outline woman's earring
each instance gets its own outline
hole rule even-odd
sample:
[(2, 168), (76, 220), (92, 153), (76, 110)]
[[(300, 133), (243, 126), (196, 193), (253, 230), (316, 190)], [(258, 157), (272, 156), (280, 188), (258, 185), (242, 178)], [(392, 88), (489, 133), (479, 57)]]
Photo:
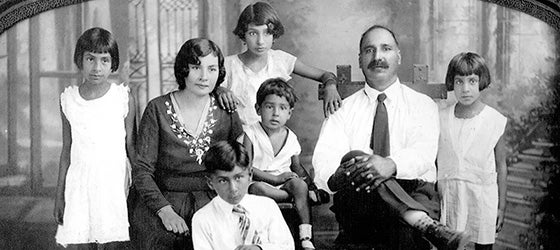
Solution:
[(242, 44), (244, 47), (246, 44), (246, 42), (243, 41)]

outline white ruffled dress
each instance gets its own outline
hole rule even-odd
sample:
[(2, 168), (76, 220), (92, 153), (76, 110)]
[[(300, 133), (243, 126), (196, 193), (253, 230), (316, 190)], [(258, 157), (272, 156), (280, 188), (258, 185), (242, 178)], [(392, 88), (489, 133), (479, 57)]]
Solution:
[(92, 100), (84, 100), (79, 93), (78, 86), (71, 86), (66, 88), (60, 97), (62, 111), (70, 123), (72, 140), (71, 149), (70, 164), (66, 179), (63, 225), (59, 225), (56, 235), (56, 242), (63, 245), (85, 243), (103, 243), (129, 240), (129, 226), (126, 202), (127, 166), (127, 159), (125, 141), (126, 132), (124, 120), (128, 112), (128, 96), (129, 88), (121, 84), (112, 84), (107, 93), (102, 97)]

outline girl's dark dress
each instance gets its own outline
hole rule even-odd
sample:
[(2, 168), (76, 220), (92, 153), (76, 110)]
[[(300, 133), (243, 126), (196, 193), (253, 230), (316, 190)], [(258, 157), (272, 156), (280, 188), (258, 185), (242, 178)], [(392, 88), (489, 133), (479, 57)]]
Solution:
[(201, 164), (201, 158), (212, 143), (222, 140), (235, 140), (244, 133), (237, 113), (228, 113), (218, 106), (213, 96), (211, 96), (208, 112), (200, 135), (196, 138), (186, 132), (179, 120), (171, 100), (171, 93), (156, 98), (149, 102), (145, 110), (140, 124), (137, 148), (137, 159), (133, 165), (132, 173), (135, 192), (136, 197), (131, 198), (131, 236), (135, 249), (192, 249), (190, 234), (186, 237), (166, 230), (161, 220), (156, 214), (158, 210), (167, 205), (172, 205), (173, 209), (184, 219), (190, 229), (192, 216), (196, 210), (208, 203), (216, 194), (208, 188), (203, 172), (204, 168)]

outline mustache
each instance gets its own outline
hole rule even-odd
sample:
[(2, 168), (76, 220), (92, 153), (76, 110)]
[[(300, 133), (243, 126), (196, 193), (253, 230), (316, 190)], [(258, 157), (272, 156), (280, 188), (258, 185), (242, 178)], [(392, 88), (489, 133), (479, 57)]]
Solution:
[(378, 67), (385, 68), (389, 68), (389, 67), (388, 63), (380, 59), (381, 60), (373, 60), (369, 63), (367, 67), (368, 69), (372, 69)]

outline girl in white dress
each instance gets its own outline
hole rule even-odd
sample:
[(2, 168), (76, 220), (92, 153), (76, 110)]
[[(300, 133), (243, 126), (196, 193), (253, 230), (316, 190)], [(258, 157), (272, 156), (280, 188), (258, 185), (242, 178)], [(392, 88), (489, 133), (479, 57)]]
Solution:
[(332, 73), (304, 64), (294, 56), (281, 50), (272, 49), (273, 42), (284, 34), (284, 28), (276, 11), (266, 2), (257, 2), (247, 6), (240, 15), (236, 27), (233, 32), (247, 46), (247, 50), (239, 54), (232, 55), (225, 57), (226, 77), (224, 84), (225, 88), (218, 88), (219, 101), (222, 106), (230, 111), (237, 110), (241, 120), (246, 125), (250, 125), (260, 121), (255, 108), (256, 98), (256, 92), (264, 81), (271, 78), (281, 78), (289, 82), (292, 73), (317, 81), (321, 81), (324, 85), (325, 93), (323, 109), (325, 117), (335, 112), (341, 106), (341, 99), (336, 88), (336, 76)]
[(104, 249), (119, 249), (120, 242), (129, 240), (126, 194), (128, 190), (129, 179), (127, 163), (127, 156), (133, 159), (134, 131), (134, 105), (127, 86), (108, 82), (108, 75), (118, 69), (119, 57), (117, 42), (110, 32), (101, 28), (91, 28), (83, 33), (78, 40), (74, 55), (74, 62), (81, 71), (84, 82), (78, 86), (68, 86), (60, 96), (63, 142), (55, 204), (54, 216), (58, 224), (56, 239), (58, 244), (78, 249), (91, 247), (93, 245), (102, 244)]
[(441, 127), (437, 162), (438, 166), (438, 188), (442, 197), (441, 222), (454, 230), (465, 231), (471, 236), (471, 241), (475, 243), (475, 249), (492, 249), (496, 233), (500, 231), (503, 224), (505, 207), (506, 185), (506, 169), (504, 141), (503, 135), (507, 122), (507, 118), (491, 107), (483, 103), (480, 98), (480, 92), (489, 86), (491, 81), (488, 69), (483, 58), (477, 54), (469, 52), (456, 55), (449, 64), (446, 79), (446, 84), (448, 91), (453, 91), (459, 102), (442, 110), (440, 114)]

